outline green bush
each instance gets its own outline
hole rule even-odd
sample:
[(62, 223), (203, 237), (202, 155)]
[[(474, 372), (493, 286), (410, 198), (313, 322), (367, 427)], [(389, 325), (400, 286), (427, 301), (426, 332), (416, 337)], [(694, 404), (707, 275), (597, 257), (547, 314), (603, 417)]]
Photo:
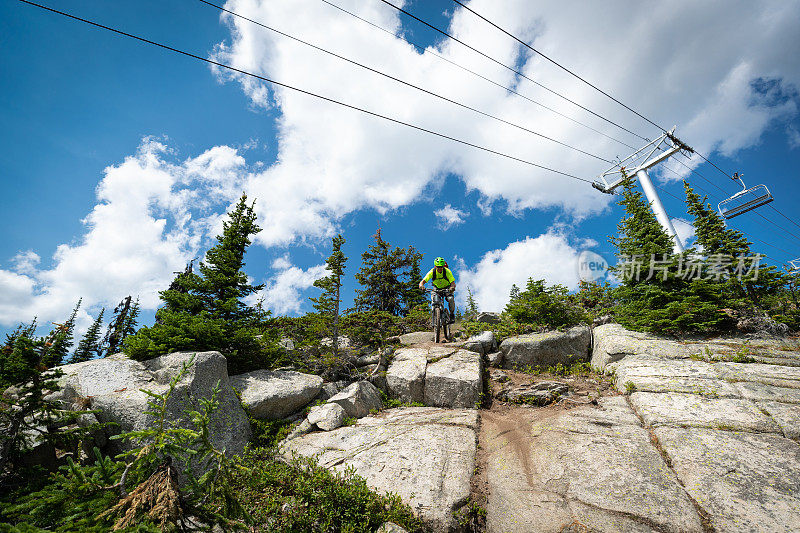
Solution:
[(485, 331), (492, 331), (499, 342), (503, 339), (509, 337), (531, 332), (535, 329), (529, 324), (518, 323), (507, 314), (501, 314), (499, 323), (487, 323), (467, 320), (461, 323), (462, 328), (466, 336), (473, 336)]
[(586, 314), (565, 286), (557, 285), (547, 286), (544, 280), (536, 280), (529, 278), (525, 290), (520, 292), (511, 299), (506, 307), (506, 312), (510, 318), (519, 323), (528, 324), (541, 328), (552, 329), (570, 327), (587, 320)]
[(367, 346), (375, 348), (383, 346), (384, 341), (387, 337), (402, 334), (404, 331), (402, 318), (393, 315), (385, 311), (370, 310), (353, 312), (342, 317), (340, 331), (351, 339), (356, 345)]

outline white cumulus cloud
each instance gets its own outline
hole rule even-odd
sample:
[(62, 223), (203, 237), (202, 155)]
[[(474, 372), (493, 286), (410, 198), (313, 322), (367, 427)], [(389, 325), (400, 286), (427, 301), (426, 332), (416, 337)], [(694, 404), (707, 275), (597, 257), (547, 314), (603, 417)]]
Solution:
[(273, 261), (272, 267), (277, 271), (267, 283), (263, 290), (250, 296), (249, 300), (250, 304), (262, 298), (264, 307), (279, 315), (290, 313), (299, 313), (306, 302), (303, 292), (312, 287), (314, 282), (326, 275), (325, 264), (316, 265), (304, 270), (291, 264), (286, 255)]
[(101, 306), (112, 307), (127, 295), (139, 296), (142, 309), (155, 309), (158, 304), (158, 291), (163, 290), (174, 276), (173, 271), (181, 270), (187, 262), (198, 254), (204, 242), (221, 223), (221, 216), (240, 193), (245, 170), (244, 159), (229, 147), (215, 147), (194, 158), (174, 163), (174, 155), (163, 142), (145, 137), (136, 153), (119, 164), (107, 167), (96, 191), (97, 203), (83, 221), (86, 232), (73, 243), (59, 245), (53, 255), (53, 266), (48, 269), (38, 269), (39, 255), (31, 250), (18, 253), (10, 262), (14, 271), (0, 270), (0, 324), (10, 326), (38, 315), (40, 324), (64, 319), (80, 297), (84, 299), (78, 322), (79, 331), (91, 322), (88, 310)]
[(454, 208), (449, 203), (442, 208), (434, 211), (434, 215), (437, 217), (439, 226), (441, 229), (446, 230), (452, 227), (463, 223), (469, 214), (467, 212)]
[(467, 288), (470, 288), (481, 310), (486, 311), (502, 311), (507, 303), (510, 290), (514, 283), (523, 290), (528, 278), (543, 279), (549, 284), (562, 284), (573, 290), (578, 286), (578, 258), (580, 251), (571, 245), (565, 235), (551, 231), (534, 238), (528, 237), (524, 240), (512, 242), (502, 249), (498, 249), (487, 252), (476, 265), (471, 268), (462, 267), (458, 273), (459, 299), (462, 303), (466, 300)]
[[(706, 154), (717, 151), (728, 155), (758, 142), (763, 131), (776, 120), (796, 115), (800, 68), (800, 55), (786, 52), (800, 49), (800, 2), (779, 0), (734, 0), (724, 3), (681, 0), (661, 5), (617, 1), (581, 3), (473, 0), (469, 5), (667, 128), (677, 123), (679, 137)], [(278, 162), (249, 178), (247, 189), (265, 200), (257, 206), (262, 220), (271, 222), (257, 240), (267, 246), (332, 236), (341, 217), (364, 207), (384, 212), (415, 202), (450, 172), (460, 177), (469, 191), (478, 191), (482, 213), (490, 214), (495, 203), (513, 212), (531, 208), (557, 207), (579, 218), (604, 210), (610, 200), (585, 183), (447, 141), (283, 88), (273, 87), (236, 74), (253, 105), (279, 109)], [(226, 8), (440, 94), (609, 159), (629, 153), (632, 149), (509, 93), (438, 59), (434, 53), (459, 63), (634, 147), (643, 142), (447, 39), (419, 53), (415, 47), (316, 0), (228, 0)], [(221, 17), (232, 33), (229, 40), (216, 46), (214, 57), (240, 68), (588, 179), (592, 179), (610, 165), (396, 83), (227, 14)], [(448, 29), (451, 33), (507, 64), (518, 62), (523, 73), (622, 125), (648, 137), (656, 133), (655, 128), (536, 55), (464, 10), (456, 7)], [(400, 28), (400, 14), (379, 2), (336, 0), (343, 7), (394, 32)]]

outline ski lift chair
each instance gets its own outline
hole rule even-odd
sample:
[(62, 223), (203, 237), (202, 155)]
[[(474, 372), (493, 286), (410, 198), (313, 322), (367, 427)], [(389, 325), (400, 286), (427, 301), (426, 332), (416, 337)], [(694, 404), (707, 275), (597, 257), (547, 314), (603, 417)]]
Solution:
[(735, 173), (732, 178), (735, 181), (739, 181), (743, 189), (729, 198), (718, 203), (718, 212), (723, 219), (730, 219), (747, 212), (767, 204), (773, 201), (773, 197), (766, 185), (761, 184), (748, 189), (744, 183), (739, 173)]

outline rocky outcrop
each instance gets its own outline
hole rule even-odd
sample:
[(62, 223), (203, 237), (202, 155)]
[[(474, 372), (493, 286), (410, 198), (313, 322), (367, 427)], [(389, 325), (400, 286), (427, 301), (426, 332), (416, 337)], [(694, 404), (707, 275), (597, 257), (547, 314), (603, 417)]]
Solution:
[(315, 458), (320, 465), (342, 472), (352, 466), (371, 488), (381, 493), (392, 492), (400, 496), (426, 523), (435, 532), (447, 533), (458, 527), (452, 514), (468, 502), (476, 452), (477, 411), (418, 407), (390, 409), (378, 415), (359, 419), (355, 425), (344, 427), (328, 432), (311, 433), (283, 443), (280, 448), (281, 456), (288, 458), (294, 453)]
[(553, 366), (559, 364), (570, 365), (577, 362), (589, 360), (592, 337), (591, 332), (587, 326), (577, 326), (564, 331), (554, 331), (543, 333), (530, 334), (507, 338), (500, 345), (500, 350), (503, 354), (504, 366), (508, 368), (530, 366)]
[(425, 375), (424, 390), (424, 404), (427, 406), (461, 408), (475, 407), (482, 391), (482, 359), (477, 353), (460, 350), (449, 356), (428, 364)]
[(681, 342), (628, 331), (615, 323), (595, 328), (595, 348), (592, 365), (614, 372), (616, 388), (630, 392), (630, 406), (651, 432), (654, 443), (659, 446), (687, 493), (706, 514), (711, 528), (719, 532), (758, 531), (793, 531), (800, 520), (800, 451), (795, 440), (800, 436), (800, 369), (795, 365), (800, 357), (795, 341), (784, 339), (715, 339), (705, 342)]
[(328, 403), (335, 403), (341, 406), (348, 417), (361, 418), (367, 416), (373, 410), (380, 410), (382, 407), (382, 402), (379, 390), (368, 381), (361, 381), (352, 384), (328, 400)]
[(230, 377), (231, 383), (240, 393), (242, 401), (254, 418), (273, 420), (284, 418), (301, 409), (313, 400), (320, 392), (323, 382), (322, 377), (291, 371), (283, 371), (258, 370)]
[(719, 361), (743, 362), (748, 361), (786, 366), (800, 366), (800, 342), (796, 339), (779, 338), (765, 339), (736, 339), (724, 338), (696, 341), (679, 341), (658, 337), (644, 333), (630, 331), (618, 324), (600, 325), (593, 330), (593, 347), (591, 365), (600, 369), (619, 361), (629, 355), (646, 356), (662, 359), (682, 359), (693, 358), (712, 362)]
[[(142, 362), (132, 360), (123, 354), (59, 367), (63, 374), (59, 379), (61, 390), (52, 395), (50, 399), (59, 400), (69, 407), (77, 402), (88, 403), (92, 410), (97, 410), (97, 420), (117, 424), (112, 431), (118, 433), (149, 428), (156, 421), (148, 412), (148, 397), (141, 388), (159, 394), (167, 391), (170, 380), (180, 372), (183, 365), (193, 358), (193, 363), (177, 385), (167, 405), (167, 423), (180, 427), (190, 427), (186, 411), (199, 407), (199, 398), (210, 398), (214, 385), (220, 383), (219, 408), (213, 413), (209, 427), (213, 444), (231, 454), (241, 453), (251, 436), (249, 422), (229, 381), (226, 359), (219, 352), (175, 353)], [(133, 444), (126, 441), (114, 440), (109, 442), (121, 449), (129, 449)]]
[(425, 343), (434, 341), (434, 334), (429, 331), (420, 331), (418, 332), (413, 332), (405, 334), (399, 336), (400, 343), (403, 345), (409, 345)]
[(535, 410), (516, 409), (513, 417), (500, 413), (482, 412), (482, 445), (487, 455), (486, 475), (488, 486), (487, 531), (502, 532), (625, 531), (662, 531), (703, 532), (701, 520), (691, 500), (650, 440), (647, 430), (643, 428), (623, 397), (602, 398), (598, 407), (581, 407), (539, 420)]
[(397, 351), (386, 372), (387, 391), (390, 397), (405, 402), (416, 402), (438, 407), (474, 407), (479, 400), (482, 389), (482, 361), (479, 354), (461, 349), (444, 346), (433, 346), (426, 348), (421, 347), (403, 348)]
[(422, 403), (424, 398), (424, 382), (427, 365), (428, 350), (423, 348), (408, 348), (398, 350), (390, 364), (386, 373), (387, 394), (391, 397), (407, 403), (414, 402)]
[(494, 324), (499, 322), (500, 324), (501, 318), (499, 313), (491, 312), (482, 312), (477, 314), (474, 320), (481, 323), (490, 323)]

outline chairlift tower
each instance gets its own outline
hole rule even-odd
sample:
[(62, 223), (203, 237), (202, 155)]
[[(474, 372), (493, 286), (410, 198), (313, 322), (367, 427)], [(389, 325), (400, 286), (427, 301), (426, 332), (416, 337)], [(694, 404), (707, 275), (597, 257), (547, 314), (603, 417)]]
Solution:
[(664, 161), (681, 150), (692, 154), (694, 150), (674, 136), (675, 126), (670, 131), (664, 133), (632, 154), (618, 162), (599, 176), (599, 180), (592, 183), (593, 187), (604, 193), (613, 194), (615, 189), (622, 184), (626, 176), (635, 176), (639, 181), (653, 212), (661, 226), (673, 241), (673, 246), (675, 253), (681, 253), (685, 250), (647, 172), (651, 168)]

